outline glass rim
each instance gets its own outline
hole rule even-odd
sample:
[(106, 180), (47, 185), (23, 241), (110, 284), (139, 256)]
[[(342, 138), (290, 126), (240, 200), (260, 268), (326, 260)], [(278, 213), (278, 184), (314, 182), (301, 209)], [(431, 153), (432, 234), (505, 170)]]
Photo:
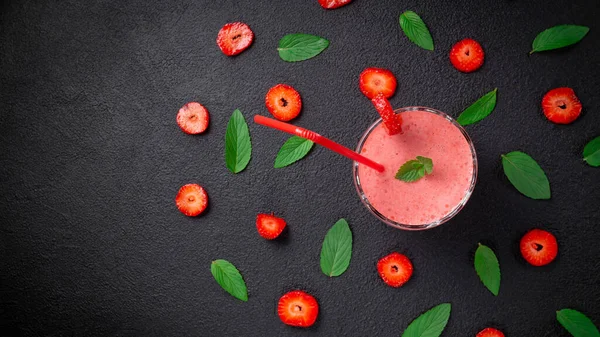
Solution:
[[(395, 109), (393, 112), (397, 114), (409, 111), (422, 111), (432, 113), (443, 117), (455, 126), (459, 130), (466, 140), (469, 145), (471, 151), (473, 167), (473, 172), (470, 185), (460, 202), (447, 214), (441, 218), (429, 223), (413, 225), (400, 223), (388, 218), (379, 212), (369, 201), (360, 184), (359, 171), (359, 162), (353, 161), (353, 179), (355, 187), (361, 201), (372, 214), (381, 221), (392, 227), (405, 230), (423, 230), (436, 227), (448, 221), (461, 211), (466, 204), (473, 192), (477, 181), (478, 169), (478, 161), (474, 145), (470, 137), (464, 128), (454, 119), (445, 113), (439, 110), (427, 107), (419, 106), (411, 106)], [(356, 153), (361, 153), (362, 148), (366, 140), (373, 130), (383, 121), (380, 117), (371, 125), (367, 129), (361, 137), (356, 148)]]

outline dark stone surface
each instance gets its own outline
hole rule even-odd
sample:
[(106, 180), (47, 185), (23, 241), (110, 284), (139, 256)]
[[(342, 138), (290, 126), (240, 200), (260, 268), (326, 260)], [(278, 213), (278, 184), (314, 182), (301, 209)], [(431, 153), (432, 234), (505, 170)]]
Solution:
[[(356, 1), (341, 9), (326, 12), (313, 0), (263, 1), (13, 1), (4, 1), (0, 18), (0, 221), (1, 335), (14, 336), (342, 336), (398, 336), (414, 317), (440, 302), (451, 302), (454, 308), (444, 336), (472, 336), (488, 325), (498, 326), (509, 336), (568, 336), (555, 319), (555, 310), (567, 307), (579, 309), (600, 326), (600, 169), (586, 166), (581, 155), (584, 144), (600, 133), (600, 30), (598, 1)], [(360, 203), (351, 180), (351, 162), (323, 148), (316, 148), (305, 160), (285, 169), (272, 169), (277, 150), (288, 136), (250, 123), (254, 153), (247, 169), (235, 176), (226, 169), (223, 156), (225, 124), (236, 107), (249, 119), (255, 114), (267, 114), (263, 95), (276, 83), (292, 84), (302, 95), (305, 108), (296, 122), (354, 148), (363, 130), (378, 117), (356, 86), (359, 73), (368, 65), (389, 68), (397, 75), (400, 85), (392, 102), (394, 106), (426, 105), (455, 115), (493, 87), (499, 89), (497, 108), (489, 118), (467, 128), (477, 146), (481, 176), (471, 201), (453, 221), (425, 233), (394, 230), (377, 221)], [(553, 195), (550, 201), (533, 201), (519, 194), (502, 174), (500, 153), (522, 149), (538, 161), (550, 179)], [(348, 220), (355, 236), (351, 266), (341, 277), (329, 279), (319, 269), (320, 246), (327, 229), (341, 216)], [(317, 296), (321, 311), (316, 325), (307, 331), (284, 326), (276, 315), (276, 301), (285, 291), (302, 288)], [(560, 246), (559, 258), (543, 269), (527, 266), (518, 253), (518, 239), (531, 227), (545, 227), (557, 235)], [(550, 124), (541, 114), (540, 101), (546, 91), (557, 86), (572, 86), (584, 105), (583, 115), (572, 126)], [(315, 59), (293, 64), (280, 61), (276, 51), (278, 39), (288, 32), (316, 33), (332, 41), (330, 47)], [(580, 44), (563, 50), (527, 56), (533, 38), (542, 30), (562, 22), (588, 25), (592, 30)], [(376, 260), (394, 250), (407, 254), (416, 266), (412, 281), (398, 290), (385, 286), (376, 274)], [(490, 245), (498, 255), (503, 275), (499, 297), (493, 297), (481, 284), (471, 264), (478, 241)], [(223, 23), (240, 20), (249, 24), (257, 36), (252, 47), (234, 59), (223, 56), (214, 41)], [(485, 66), (474, 74), (462, 74), (452, 68), (446, 55), (453, 43), (468, 36), (479, 40), (486, 52)], [(243, 303), (226, 294), (210, 276), (210, 261), (225, 258), (240, 268), (249, 287), (249, 302)], [(211, 113), (210, 131), (200, 136), (185, 136), (174, 122), (178, 107), (193, 99), (203, 103)], [(191, 182), (203, 184), (210, 196), (210, 211), (198, 218), (183, 217), (173, 202), (180, 185)], [(430, 53), (411, 44), (399, 29), (398, 15), (408, 8), (420, 13), (434, 36), (436, 50)], [(273, 211), (285, 218), (290, 226), (285, 238), (269, 243), (257, 236), (254, 224), (256, 213)]]

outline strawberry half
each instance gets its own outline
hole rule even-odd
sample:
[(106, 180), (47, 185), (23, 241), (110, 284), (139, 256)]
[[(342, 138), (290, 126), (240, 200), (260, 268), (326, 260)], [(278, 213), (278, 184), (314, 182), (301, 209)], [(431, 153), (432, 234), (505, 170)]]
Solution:
[(577, 119), (582, 111), (582, 106), (573, 89), (566, 87), (559, 88), (556, 88), (551, 90), (544, 95), (542, 102), (542, 106), (543, 112), (547, 119), (557, 124), (567, 124), (571, 123)]
[(182, 213), (188, 216), (196, 216), (200, 214), (207, 208), (208, 202), (208, 196), (206, 192), (202, 187), (197, 184), (186, 184), (180, 188), (175, 200), (178, 208)]
[(389, 101), (385, 98), (383, 94), (380, 94), (371, 100), (382, 119), (384, 127), (389, 135), (394, 135), (402, 132), (402, 118), (400, 114), (395, 114), (391, 105)]
[(288, 121), (293, 119), (299, 115), (302, 107), (302, 103), (300, 95), (293, 87), (285, 84), (277, 84), (268, 91), (265, 98), (266, 106), (270, 113), (279, 120), (284, 121)]
[(240, 22), (236, 22), (232, 23), (228, 23), (223, 26), (219, 32), (216, 40), (217, 44), (223, 53), (228, 56), (233, 56), (238, 54), (245, 50), (252, 44), (254, 36), (253, 32), (247, 24)]
[(334, 9), (348, 4), (353, 0), (318, 0), (319, 4), (324, 8), (329, 9)]
[(286, 226), (286, 223), (284, 219), (275, 216), (271, 214), (257, 214), (256, 225), (258, 233), (264, 238), (270, 240), (274, 239), (279, 236)]
[(394, 252), (382, 258), (378, 261), (377, 268), (379, 275), (386, 284), (392, 287), (399, 287), (406, 283), (411, 278), (413, 271), (413, 266), (410, 260), (404, 255)]
[(505, 337), (505, 336), (501, 331), (494, 328), (486, 328), (478, 333), (476, 336), (477, 337)]
[(360, 74), (359, 81), (359, 88), (364, 95), (370, 99), (372, 99), (379, 94), (383, 94), (386, 99), (394, 95), (397, 85), (397, 81), (393, 73), (386, 69), (370, 67), (366, 69)]
[(207, 128), (209, 124), (209, 114), (206, 108), (197, 102), (189, 102), (179, 109), (176, 120), (178, 125), (185, 133), (192, 134), (198, 134), (204, 132)]
[(280, 319), (284, 324), (297, 327), (308, 327), (314, 324), (317, 318), (319, 309), (318, 304), (315, 298), (306, 292), (299, 290), (295, 290), (285, 294), (279, 299), (278, 306), (278, 314)]
[(484, 62), (484, 52), (480, 44), (476, 41), (472, 39), (463, 39), (455, 44), (450, 51), (450, 60), (454, 67), (461, 72), (470, 73), (480, 68)]
[(541, 266), (549, 264), (556, 258), (558, 251), (558, 244), (554, 235), (546, 231), (538, 229), (533, 229), (523, 236), (520, 242), (520, 250), (522, 255), (527, 262), (534, 266)]

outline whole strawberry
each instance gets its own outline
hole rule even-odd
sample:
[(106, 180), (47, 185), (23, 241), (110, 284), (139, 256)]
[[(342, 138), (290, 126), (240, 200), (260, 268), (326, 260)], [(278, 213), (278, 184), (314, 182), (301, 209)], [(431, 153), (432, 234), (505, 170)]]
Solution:
[(527, 262), (534, 266), (543, 266), (549, 264), (556, 258), (558, 251), (558, 244), (554, 235), (544, 230), (538, 229), (533, 229), (523, 236), (520, 242), (520, 250), (523, 257)]

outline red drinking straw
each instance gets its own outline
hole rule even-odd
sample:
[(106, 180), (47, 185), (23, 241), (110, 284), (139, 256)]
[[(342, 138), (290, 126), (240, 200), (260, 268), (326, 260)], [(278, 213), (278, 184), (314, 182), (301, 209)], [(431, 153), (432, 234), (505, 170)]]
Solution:
[(258, 115), (254, 115), (254, 121), (255, 123), (282, 131), (288, 133), (310, 140), (335, 152), (369, 167), (380, 172), (384, 172), (384, 166), (365, 157), (327, 138), (322, 136), (315, 132), (299, 127), (273, 119)]

